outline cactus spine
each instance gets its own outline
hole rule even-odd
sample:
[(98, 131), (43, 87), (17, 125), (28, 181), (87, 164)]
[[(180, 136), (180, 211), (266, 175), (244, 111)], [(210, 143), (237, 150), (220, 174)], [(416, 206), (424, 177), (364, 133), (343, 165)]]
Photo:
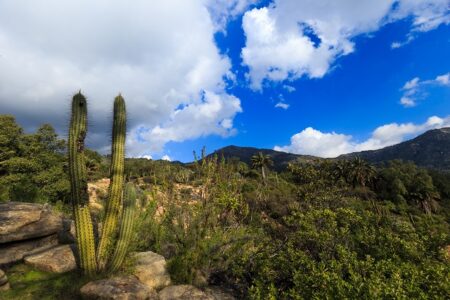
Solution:
[(119, 95), (115, 98), (114, 105), (113, 135), (112, 140), (112, 156), (110, 172), (111, 180), (109, 190), (109, 198), (106, 207), (106, 212), (104, 220), (102, 234), (97, 251), (97, 260), (100, 270), (104, 269), (106, 265), (107, 259), (112, 250), (112, 246), (116, 237), (118, 221), (121, 214), (123, 190), (124, 178), (124, 163), (125, 147), (126, 125), (126, 113), (125, 102), (122, 96)]
[(72, 112), (69, 133), (69, 170), (71, 185), (71, 191), (73, 210), (75, 219), (77, 240), (77, 244), (80, 266), (86, 274), (91, 275), (96, 271), (95, 245), (93, 227), (88, 204), (87, 181), (87, 176), (85, 164), (84, 149), (84, 141), (87, 129), (87, 103), (85, 98), (80, 92), (74, 96), (72, 103)]
[(109, 270), (112, 272), (116, 272), (121, 265), (127, 253), (128, 247), (132, 238), (134, 224), (136, 203), (136, 189), (132, 183), (127, 183), (125, 187), (124, 195), (124, 199), (123, 203), (124, 209), (121, 221), (119, 235), (115, 250), (114, 255), (110, 263)]

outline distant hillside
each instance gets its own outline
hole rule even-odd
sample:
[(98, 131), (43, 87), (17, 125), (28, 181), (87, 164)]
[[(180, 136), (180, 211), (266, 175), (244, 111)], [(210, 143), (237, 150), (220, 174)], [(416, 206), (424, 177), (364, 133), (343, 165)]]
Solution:
[(358, 156), (372, 163), (377, 163), (397, 159), (401, 159), (407, 161), (413, 161), (416, 165), (428, 168), (450, 171), (450, 128), (443, 128), (428, 131), (421, 135), (411, 140), (403, 142), (402, 143), (377, 150), (358, 152), (340, 156), (339, 158), (350, 158)]
[[(402, 143), (377, 150), (358, 152), (342, 155), (337, 159), (349, 159), (357, 156), (373, 163), (379, 163), (396, 159), (400, 159), (406, 161), (413, 161), (416, 165), (428, 168), (450, 171), (450, 128), (442, 128), (428, 131), (421, 135), (413, 139)], [(216, 154), (223, 156), (228, 159), (233, 157), (251, 165), (251, 157), (259, 152), (271, 156), (274, 162), (274, 169), (279, 171), (285, 169), (290, 161), (296, 161), (307, 162), (321, 158), (307, 155), (300, 155), (282, 152), (269, 149), (261, 149), (250, 147), (241, 147), (232, 145), (217, 150), (209, 156)]]
[(270, 155), (274, 163), (274, 169), (279, 171), (285, 169), (290, 161), (295, 161), (308, 162), (318, 158), (313, 156), (305, 155), (300, 155), (289, 153), (277, 151), (269, 149), (262, 149), (251, 147), (242, 147), (231, 145), (217, 150), (208, 156), (211, 156), (216, 154), (220, 157), (223, 155), (226, 159), (237, 158), (241, 161), (251, 165), (251, 157), (261, 151), (265, 155)]

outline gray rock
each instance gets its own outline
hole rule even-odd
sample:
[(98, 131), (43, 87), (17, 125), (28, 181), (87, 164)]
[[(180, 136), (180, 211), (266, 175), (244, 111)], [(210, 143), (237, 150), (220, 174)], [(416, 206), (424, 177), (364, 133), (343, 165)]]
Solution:
[(5, 203), (0, 203), (0, 244), (5, 243), (30, 239), (32, 238), (48, 236), (52, 234), (56, 233), (62, 229), (62, 219), (60, 215), (51, 211), (50, 206), (46, 205), (32, 203), (12, 202), (7, 202)]
[(25, 263), (43, 271), (55, 273), (63, 273), (74, 270), (78, 267), (77, 266), (74, 253), (75, 245), (61, 245), (39, 253), (33, 255), (27, 256), (24, 259)]
[(225, 291), (219, 287), (212, 286), (205, 288), (205, 293), (212, 296), (214, 300), (236, 300), (236, 298), (230, 293)]
[(166, 261), (164, 257), (154, 252), (149, 251), (147, 252), (140, 252), (135, 254), (136, 263), (134, 271), (134, 275), (144, 284), (151, 288), (158, 289), (165, 287), (171, 284), (171, 280), (166, 265)]
[(72, 244), (76, 242), (76, 229), (74, 220), (68, 219), (63, 219), (62, 224), (62, 230), (58, 233), (59, 241), (60, 243), (65, 244)]
[(213, 296), (209, 295), (197, 288), (191, 285), (172, 285), (174, 286), (169, 286), (160, 291), (158, 295), (159, 295), (160, 300), (214, 300)]
[(0, 269), (0, 291), (8, 290), (10, 287), (7, 276), (6, 275), (3, 270)]
[(83, 299), (92, 299), (137, 300), (158, 300), (158, 296), (157, 293), (140, 282), (133, 276), (127, 277), (118, 277), (90, 282), (83, 286), (80, 291)]
[(37, 253), (38, 252), (46, 250), (58, 245), (58, 238), (56, 234), (49, 236), (20, 242), (16, 242), (0, 245), (0, 266), (4, 265), (8, 265), (22, 260), (25, 256)]

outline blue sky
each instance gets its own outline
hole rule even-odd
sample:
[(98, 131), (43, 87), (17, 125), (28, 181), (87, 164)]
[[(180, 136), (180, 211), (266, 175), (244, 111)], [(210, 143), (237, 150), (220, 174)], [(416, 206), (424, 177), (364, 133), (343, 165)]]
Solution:
[[(117, 92), (122, 92), (127, 100), (129, 116), (128, 155), (187, 161), (192, 160), (192, 152), (206, 146), (208, 153), (229, 144), (267, 148), (296, 153), (332, 157), (348, 152), (381, 148), (415, 136), (427, 130), (450, 125), (450, 27), (449, 0), (316, 1), (304, 0), (259, 1), (255, 0), (171, 0), (157, 5), (138, 0), (131, 7), (124, 1), (118, 1), (108, 7), (101, 3), (92, 5), (87, 1), (69, 1), (64, 5), (55, 0), (42, 0), (50, 10), (33, 9), (27, 1), (0, 1), (0, 112), (14, 114), (22, 125), (30, 131), (45, 122), (51, 122), (64, 137), (66, 130), (70, 95), (81, 88), (89, 99), (90, 117), (89, 145), (103, 152), (108, 151), (112, 99)], [(68, 22), (77, 18), (90, 26)], [(118, 15), (124, 21), (118, 25), (113, 22)]]

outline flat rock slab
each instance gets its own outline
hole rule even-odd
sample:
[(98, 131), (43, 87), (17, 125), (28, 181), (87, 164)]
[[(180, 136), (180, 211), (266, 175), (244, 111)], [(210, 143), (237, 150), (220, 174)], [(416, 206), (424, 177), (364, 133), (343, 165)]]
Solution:
[(0, 203), (0, 244), (47, 236), (56, 233), (62, 229), (62, 219), (60, 215), (51, 211), (51, 206), (33, 203), (11, 202), (7, 202), (5, 203)]
[(27, 256), (24, 259), (25, 263), (43, 271), (55, 273), (63, 273), (74, 270), (78, 267), (77, 266), (76, 261), (74, 253), (75, 245), (61, 245), (39, 253), (33, 255)]
[(135, 254), (136, 264), (134, 270), (134, 275), (143, 283), (149, 287), (155, 289), (159, 289), (170, 285), (171, 281), (170, 276), (167, 270), (165, 257), (153, 252), (149, 251), (147, 252), (139, 252)]
[(174, 286), (169, 286), (161, 290), (158, 295), (160, 300), (212, 300), (216, 299), (213, 296), (209, 295), (197, 288), (191, 285), (172, 285)]
[(219, 287), (214, 286), (210, 286), (205, 289), (205, 293), (212, 296), (213, 299), (218, 300), (236, 300), (236, 298), (230, 293), (224, 290)]
[(0, 266), (5, 265), (9, 265), (16, 262), (21, 261), (25, 256), (37, 253), (49, 249), (58, 245), (58, 238), (57, 234), (49, 236), (20, 242), (16, 242), (0, 245)]
[(118, 277), (90, 282), (83, 286), (80, 291), (83, 299), (128, 300), (158, 300), (158, 294), (153, 290), (144, 285), (133, 276), (127, 277)]

